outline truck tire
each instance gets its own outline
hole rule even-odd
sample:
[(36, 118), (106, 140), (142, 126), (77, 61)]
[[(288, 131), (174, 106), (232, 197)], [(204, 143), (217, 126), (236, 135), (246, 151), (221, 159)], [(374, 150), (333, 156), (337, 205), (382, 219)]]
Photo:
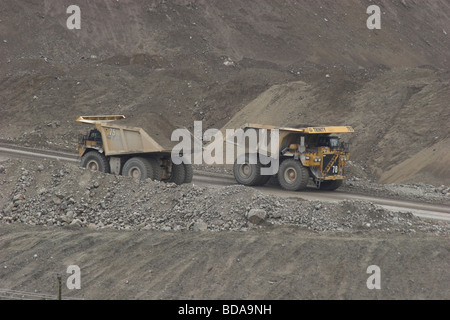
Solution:
[(281, 162), (280, 169), (278, 175), (278, 180), (281, 187), (286, 190), (292, 191), (296, 191), (301, 190), (306, 188), (308, 182), (309, 176), (309, 172), (307, 168), (302, 165), (300, 161), (293, 159), (288, 159)]
[(156, 158), (148, 158), (147, 160), (150, 164), (152, 167), (153, 172), (153, 176), (152, 179), (156, 181), (162, 181), (163, 171), (163, 170), (160, 164), (160, 160)]
[[(233, 170), (236, 181), (240, 184), (247, 186), (254, 186), (258, 185), (261, 181), (261, 165), (259, 162), (255, 164), (250, 164), (249, 158), (249, 154), (245, 154), (236, 160), (234, 166)], [(239, 164), (239, 159), (243, 159), (241, 158), (245, 156), (243, 164)]]
[(131, 177), (137, 180), (143, 181), (147, 179), (153, 179), (153, 170), (152, 166), (148, 160), (144, 158), (139, 157), (135, 157), (128, 160), (125, 164), (122, 171), (123, 176)]
[(184, 166), (185, 172), (185, 176), (184, 183), (186, 183), (188, 184), (192, 182), (193, 178), (193, 168), (191, 164), (186, 164), (185, 162)]
[(185, 172), (185, 167), (183, 163), (179, 165), (173, 164), (172, 165), (172, 169), (171, 176), (168, 181), (174, 183), (178, 185), (182, 185), (184, 182), (186, 177)]
[(342, 185), (343, 181), (344, 180), (333, 180), (329, 181), (322, 181), (320, 185), (320, 190), (331, 191), (333, 191), (337, 189)]
[(270, 175), (269, 181), (268, 179), (267, 185), (276, 186), (280, 186), (278, 179), (278, 174), (276, 174), (271, 176)]
[(262, 186), (268, 183), (268, 182), (272, 176), (273, 175), (262, 175), (261, 173), (260, 178), (260, 179), (258, 183), (257, 184), (258, 186)]
[(81, 159), (81, 164), (80, 162), (81, 167), (94, 171), (97, 171), (105, 173), (109, 173), (110, 171), (109, 163), (107, 159), (104, 154), (102, 154), (97, 151), (92, 150), (84, 154), (82, 158)]

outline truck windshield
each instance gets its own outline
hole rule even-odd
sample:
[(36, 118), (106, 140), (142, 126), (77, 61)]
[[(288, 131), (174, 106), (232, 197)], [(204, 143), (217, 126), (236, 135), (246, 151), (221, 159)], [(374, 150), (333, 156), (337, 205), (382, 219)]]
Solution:
[(335, 137), (320, 137), (318, 143), (318, 147), (322, 146), (334, 148), (339, 147), (339, 138)]
[(332, 148), (339, 147), (339, 139), (337, 138), (330, 138), (329, 141), (329, 146)]

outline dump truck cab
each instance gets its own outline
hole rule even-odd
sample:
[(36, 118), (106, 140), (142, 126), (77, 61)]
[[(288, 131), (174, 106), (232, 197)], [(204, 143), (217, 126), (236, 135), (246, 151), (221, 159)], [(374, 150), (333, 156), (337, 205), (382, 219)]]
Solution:
[[(319, 190), (334, 190), (340, 187), (345, 178), (344, 171), (344, 167), (348, 162), (350, 157), (348, 148), (349, 144), (342, 142), (339, 136), (341, 134), (354, 132), (353, 128), (346, 126), (325, 126), (321, 127), (307, 126), (300, 128), (287, 128), (255, 124), (247, 124), (242, 128), (245, 130), (251, 129), (258, 130), (273, 130), (275, 129), (279, 131), (279, 169), (275, 176), (282, 188), (294, 191), (304, 189), (311, 178)], [(234, 168), (235, 177), (238, 182), (248, 181), (246, 185), (260, 185), (265, 183), (270, 179), (254, 173), (255, 178), (250, 181), (242, 176), (243, 172), (258, 171), (262, 165), (257, 163), (252, 168), (250, 163), (237, 163), (236, 161)], [(246, 166), (244, 171), (242, 166)]]
[(101, 150), (103, 146), (101, 134), (99, 130), (95, 129), (88, 131), (88, 134), (84, 135), (79, 135), (78, 139), (77, 150), (81, 158), (81, 156), (83, 156), (86, 151), (90, 149), (99, 150)]
[(125, 119), (125, 116), (121, 115), (116, 115), (112, 116), (82, 116), (77, 119), (76, 122), (94, 125), (93, 129), (89, 130), (87, 134), (82, 134), (78, 136), (77, 150), (80, 157), (83, 157), (87, 152), (95, 150), (100, 153), (104, 153), (103, 141), (102, 132), (105, 130), (101, 129), (108, 123), (122, 119)]

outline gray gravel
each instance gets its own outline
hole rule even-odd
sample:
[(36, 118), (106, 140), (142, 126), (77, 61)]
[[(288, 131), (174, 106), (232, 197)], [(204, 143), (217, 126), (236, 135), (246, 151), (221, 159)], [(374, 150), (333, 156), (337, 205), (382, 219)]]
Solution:
[(413, 233), (422, 232), (444, 235), (450, 234), (450, 224), (436, 221), (424, 221), (410, 214), (392, 212), (366, 201), (345, 201), (334, 203), (315, 201), (303, 201), (265, 195), (254, 189), (238, 185), (222, 187), (218, 186), (210, 186), (206, 187), (187, 184), (180, 186), (170, 183), (151, 181), (139, 182), (128, 178), (88, 171), (75, 165), (54, 161), (15, 160), (4, 162), (0, 171), (0, 223), (23, 223), (31, 225), (82, 227), (96, 229), (112, 228), (121, 230), (206, 231), (221, 231), (225, 230), (244, 231), (254, 228), (267, 228), (278, 225), (294, 226), (318, 232), (332, 231), (345, 232)]

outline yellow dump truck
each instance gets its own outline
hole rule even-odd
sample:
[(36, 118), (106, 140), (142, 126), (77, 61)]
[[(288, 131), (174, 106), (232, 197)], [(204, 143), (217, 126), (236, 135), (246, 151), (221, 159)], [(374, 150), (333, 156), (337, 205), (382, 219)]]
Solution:
[[(321, 127), (307, 126), (300, 128), (287, 128), (256, 124), (246, 124), (241, 128), (245, 131), (252, 130), (278, 130), (278, 144), (276, 150), (278, 165), (278, 170), (274, 176), (283, 189), (294, 191), (305, 189), (311, 178), (319, 190), (334, 190), (340, 187), (345, 177), (343, 168), (349, 160), (348, 144), (340, 141), (338, 134), (355, 132), (353, 128), (348, 126), (331, 126)], [(249, 153), (237, 158), (234, 167), (234, 175), (237, 182), (244, 185), (253, 186), (266, 184), (272, 176), (260, 174), (265, 165), (261, 163), (261, 154), (255, 154), (256, 163), (251, 163)]]
[(81, 166), (91, 170), (114, 174), (128, 176), (141, 180), (150, 179), (154, 180), (172, 182), (180, 185), (184, 183), (191, 183), (193, 176), (193, 170), (190, 164), (183, 163), (179, 165), (174, 164), (171, 160), (171, 154), (172, 150), (162, 146), (141, 128), (129, 126), (120, 125), (115, 122), (126, 117), (122, 115), (112, 115), (108, 116), (81, 116), (75, 121), (95, 126), (87, 135), (79, 135), (77, 148), (81, 161)]

